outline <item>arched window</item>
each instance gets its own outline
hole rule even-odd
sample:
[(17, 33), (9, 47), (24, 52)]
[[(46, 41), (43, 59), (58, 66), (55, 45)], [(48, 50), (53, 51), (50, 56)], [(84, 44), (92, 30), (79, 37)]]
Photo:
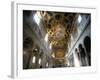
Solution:
[(38, 64), (41, 64), (41, 58), (39, 58)]
[(35, 55), (34, 57), (33, 55), (32, 63), (35, 63), (36, 59)]

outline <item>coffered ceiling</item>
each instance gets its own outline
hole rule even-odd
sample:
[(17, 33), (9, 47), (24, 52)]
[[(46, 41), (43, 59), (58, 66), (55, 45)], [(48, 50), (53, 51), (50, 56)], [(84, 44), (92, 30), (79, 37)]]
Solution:
[(55, 58), (63, 58), (65, 55), (65, 51), (67, 54), (68, 49), (68, 45), (71, 38), (71, 34), (74, 32), (77, 32), (77, 29), (75, 23), (77, 15), (76, 13), (71, 13), (57, 12), (42, 11), (40, 11), (40, 15), (42, 16), (42, 21), (46, 30), (46, 31), (48, 35), (48, 40), (50, 44), (52, 47), (53, 53), (55, 54)]

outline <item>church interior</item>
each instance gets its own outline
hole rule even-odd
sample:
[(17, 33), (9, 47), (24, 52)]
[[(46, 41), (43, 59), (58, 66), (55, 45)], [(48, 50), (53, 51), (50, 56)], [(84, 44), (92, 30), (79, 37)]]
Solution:
[(76, 67), (82, 67), (91, 66), (91, 14), (89, 13), (84, 13), (66, 12), (47, 11), (46, 11), (24, 10), (23, 11), (23, 55), (23, 69), (34, 69), (47, 68), (51, 68)]

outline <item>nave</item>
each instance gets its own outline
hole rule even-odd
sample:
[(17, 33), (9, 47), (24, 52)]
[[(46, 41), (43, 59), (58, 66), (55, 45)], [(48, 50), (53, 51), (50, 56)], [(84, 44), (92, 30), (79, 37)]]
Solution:
[(23, 69), (32, 69), (49, 68), (68, 67), (78, 67), (91, 66), (91, 14), (87, 13), (77, 13), (61, 12), (43, 11), (39, 11), (23, 10), (23, 55)]

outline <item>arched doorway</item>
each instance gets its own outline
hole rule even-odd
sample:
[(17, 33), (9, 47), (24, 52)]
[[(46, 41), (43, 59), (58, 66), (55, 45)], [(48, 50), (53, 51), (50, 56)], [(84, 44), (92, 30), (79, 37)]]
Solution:
[(84, 44), (87, 54), (89, 66), (91, 65), (91, 40), (89, 36), (86, 36), (84, 39)]
[(32, 39), (29, 37), (27, 37), (23, 42), (23, 69), (28, 69), (29, 67), (30, 60), (32, 53), (33, 43), (34, 43)]

